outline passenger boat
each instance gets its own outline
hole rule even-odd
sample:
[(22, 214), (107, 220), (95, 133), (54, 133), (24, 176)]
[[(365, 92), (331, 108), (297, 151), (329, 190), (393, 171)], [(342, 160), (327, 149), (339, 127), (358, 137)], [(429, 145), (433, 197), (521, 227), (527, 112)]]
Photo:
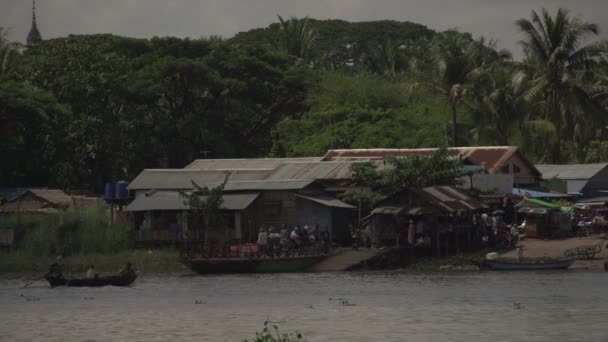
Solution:
[(82, 278), (66, 279), (61, 276), (46, 274), (45, 278), (52, 287), (62, 286), (73, 287), (90, 287), (113, 286), (130, 286), (137, 278), (137, 273), (133, 271), (131, 272), (127, 272), (120, 274), (103, 277), (89, 278)]
[(563, 259), (565, 260), (547, 261), (535, 263), (524, 263), (504, 261), (494, 260), (486, 260), (484, 264), (487, 267), (492, 270), (558, 270), (567, 269), (574, 263), (575, 259)]
[(326, 258), (326, 254), (321, 255), (303, 256), (296, 256), (268, 258), (236, 258), (232, 257), (222, 258), (182, 258), (180, 261), (194, 271), (201, 274), (241, 273), (276, 273), (305, 271)]

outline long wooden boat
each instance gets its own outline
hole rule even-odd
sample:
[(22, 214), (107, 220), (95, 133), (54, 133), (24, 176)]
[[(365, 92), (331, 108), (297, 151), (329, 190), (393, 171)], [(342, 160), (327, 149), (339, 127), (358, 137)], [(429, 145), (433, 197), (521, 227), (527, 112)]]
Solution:
[(52, 287), (62, 286), (73, 287), (91, 287), (114, 286), (130, 286), (137, 278), (137, 272), (127, 272), (125, 273), (103, 277), (91, 278), (80, 278), (66, 279), (61, 276), (51, 275), (47, 274), (45, 278)]
[(492, 270), (558, 270), (567, 269), (574, 263), (575, 259), (566, 259), (564, 260), (552, 261), (548, 261), (536, 263), (522, 263), (505, 261), (493, 260), (489, 260), (485, 261), (484, 265)]
[(323, 255), (283, 257), (271, 258), (183, 258), (179, 260), (194, 271), (201, 274), (243, 273), (272, 273), (295, 272), (305, 271), (329, 256), (324, 254)]

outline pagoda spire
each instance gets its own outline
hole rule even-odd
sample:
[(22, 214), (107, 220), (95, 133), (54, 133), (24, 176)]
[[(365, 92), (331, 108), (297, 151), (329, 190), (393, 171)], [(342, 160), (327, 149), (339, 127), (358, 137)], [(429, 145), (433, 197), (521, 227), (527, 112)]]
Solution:
[(35, 0), (33, 0), (32, 7), (32, 25), (26, 40), (27, 46), (30, 47), (43, 40), (40, 33), (37, 27), (36, 19), (35, 4)]

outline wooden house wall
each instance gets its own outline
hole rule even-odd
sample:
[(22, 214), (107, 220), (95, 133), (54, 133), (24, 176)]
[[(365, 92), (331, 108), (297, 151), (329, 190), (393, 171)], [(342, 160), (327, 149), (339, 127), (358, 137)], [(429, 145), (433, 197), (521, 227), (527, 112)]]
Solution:
[(296, 191), (263, 191), (250, 207), (242, 212), (241, 220), (242, 232), (242, 237), (244, 241), (255, 241), (260, 228), (267, 229), (272, 226), (278, 229), (284, 224), (292, 225), (296, 224)]

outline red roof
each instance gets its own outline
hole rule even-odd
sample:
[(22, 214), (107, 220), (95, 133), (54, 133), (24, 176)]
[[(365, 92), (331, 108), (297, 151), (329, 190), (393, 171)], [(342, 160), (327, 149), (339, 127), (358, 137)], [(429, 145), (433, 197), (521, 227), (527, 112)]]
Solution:
[[(520, 154), (517, 147), (513, 146), (491, 146), (487, 147), (459, 147), (449, 148), (449, 150), (454, 151), (459, 155), (468, 159), (472, 162), (483, 167), (490, 173), (495, 173), (499, 171), (503, 165), (512, 155), (517, 154), (531, 169), (535, 173), (540, 174), (532, 164)], [(343, 161), (366, 160), (381, 160), (388, 156), (409, 156), (414, 155), (425, 156), (429, 156), (436, 152), (438, 148), (424, 148), (422, 149), (345, 149), (329, 150), (323, 158), (323, 161)]]

